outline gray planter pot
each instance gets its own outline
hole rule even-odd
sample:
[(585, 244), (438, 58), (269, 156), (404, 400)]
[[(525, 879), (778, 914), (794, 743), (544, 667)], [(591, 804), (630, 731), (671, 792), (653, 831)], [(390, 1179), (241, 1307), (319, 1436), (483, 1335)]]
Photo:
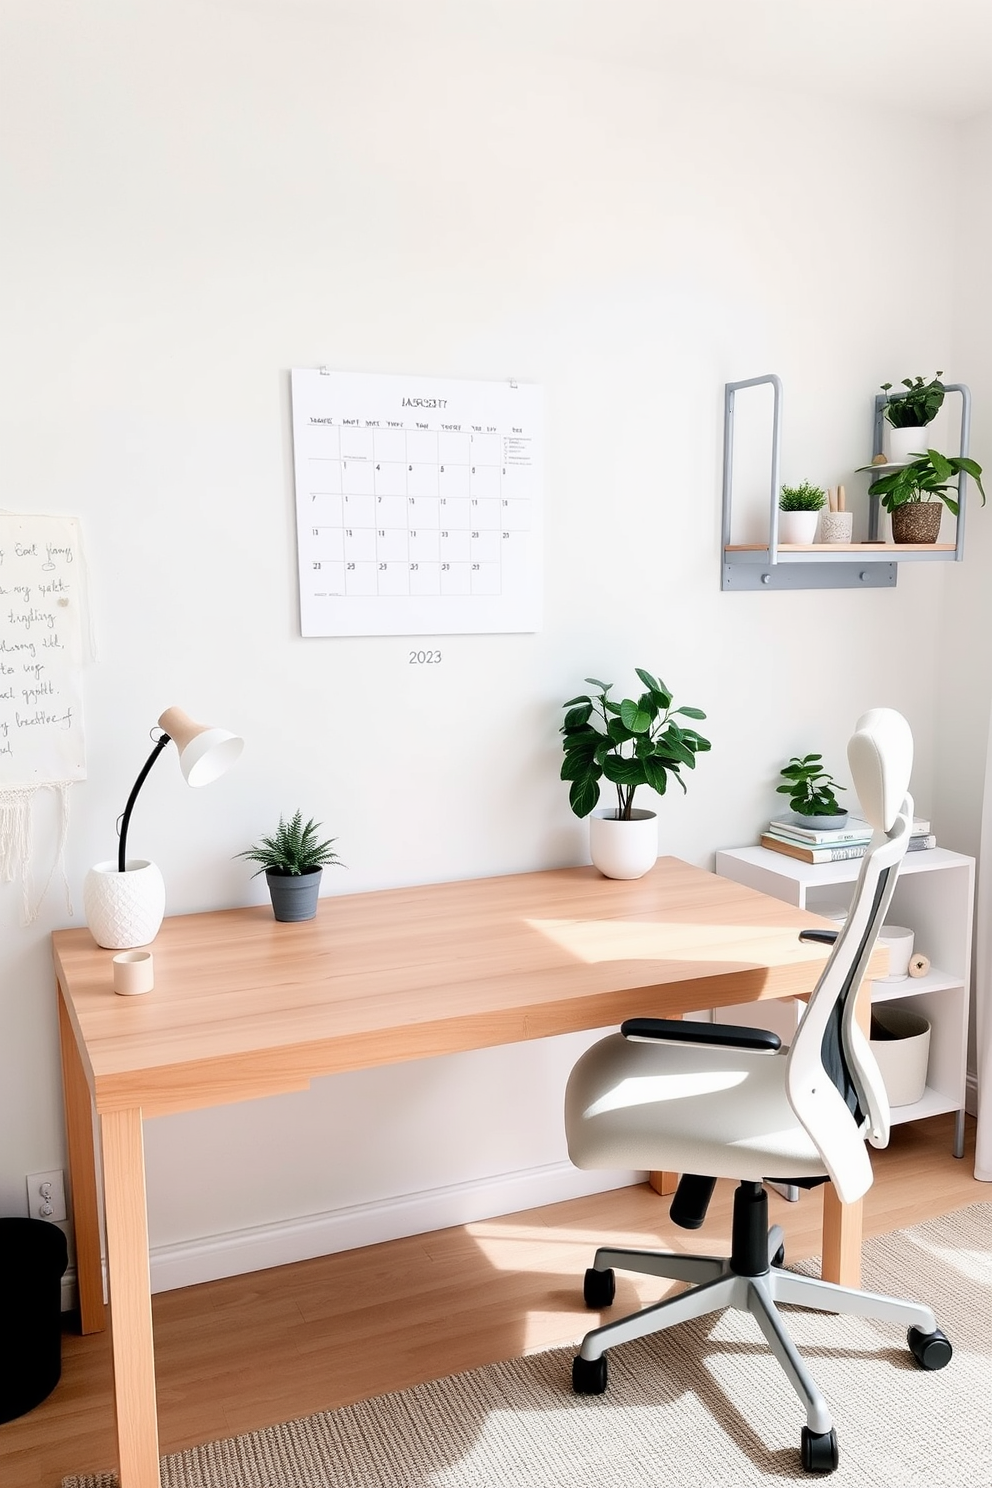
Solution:
[(282, 875), (267, 870), (265, 875), (270, 894), (274, 917), (277, 921), (294, 922), (315, 919), (322, 869), (319, 868), (307, 874), (297, 875)]
[(802, 813), (794, 812), (792, 816), (796, 825), (814, 831), (821, 830), (826, 831), (843, 829), (847, 825), (849, 813), (845, 812), (828, 816), (818, 815), (807, 815)]

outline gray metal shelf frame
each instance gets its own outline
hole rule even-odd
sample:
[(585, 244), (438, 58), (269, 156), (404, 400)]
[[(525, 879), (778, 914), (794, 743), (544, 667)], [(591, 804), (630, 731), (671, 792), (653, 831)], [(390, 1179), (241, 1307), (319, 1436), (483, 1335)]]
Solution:
[[(966, 474), (961, 473), (958, 480), (959, 509), (953, 545), (909, 547), (884, 543), (878, 538), (880, 502), (870, 497), (868, 543), (819, 546), (815, 551), (780, 548), (778, 538), (783, 389), (780, 377), (772, 373), (725, 384), (723, 483), (722, 490), (722, 590), (727, 591), (896, 587), (898, 562), (959, 561), (963, 558)], [(768, 545), (734, 547), (731, 542), (735, 397), (740, 390), (771, 384), (773, 396)], [(964, 384), (945, 384), (945, 392), (961, 394), (962, 408), (959, 454), (968, 455), (971, 402), (970, 390)], [(873, 456), (883, 452), (884, 409), (899, 393), (882, 394), (875, 397)]]

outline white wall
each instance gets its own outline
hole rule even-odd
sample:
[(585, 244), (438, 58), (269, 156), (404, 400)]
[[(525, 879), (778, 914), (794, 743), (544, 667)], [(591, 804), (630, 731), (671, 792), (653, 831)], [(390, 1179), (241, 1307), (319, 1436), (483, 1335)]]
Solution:
[[(992, 688), (992, 595), (988, 578), (992, 564), (992, 506), (983, 511), (973, 490), (967, 518), (967, 562), (949, 567), (940, 622), (940, 660), (931, 697), (936, 727), (934, 741), (934, 807), (946, 845), (975, 856), (979, 854)], [(992, 145), (992, 114), (983, 114), (962, 129), (959, 144), (961, 177), (965, 187), (954, 231), (955, 247), (954, 347), (956, 364), (966, 369), (973, 397), (972, 451), (986, 473), (992, 472), (992, 306), (989, 296), (987, 255), (982, 248), (992, 227), (992, 203), (985, 188)], [(973, 1079), (975, 1018), (970, 1027), (969, 1066)], [(992, 497), (992, 482), (985, 480), (986, 489)]]
[[(558, 779), (560, 705), (591, 674), (633, 687), (635, 664), (662, 674), (681, 700), (706, 708), (713, 752), (661, 811), (663, 849), (707, 866), (716, 847), (752, 841), (775, 803), (774, 778), (789, 754), (819, 748), (842, 781), (849, 725), (870, 704), (902, 708), (917, 732), (917, 804), (931, 812), (941, 732), (932, 703), (946, 652), (937, 622), (951, 565), (903, 565), (895, 592), (720, 593), (719, 478), (723, 382), (775, 370), (786, 382), (784, 478), (844, 483), (862, 505), (873, 395), (880, 382), (941, 367), (977, 383), (967, 355), (953, 360), (952, 284), (931, 233), (894, 232), (878, 206), (878, 167), (868, 143), (892, 126), (892, 113), (698, 80), (618, 62), (598, 64), (528, 51), (526, 33), (475, 34), (468, 7), (452, 29), (445, 7), (281, 3), (134, 5), (99, 2), (78, 8), (6, 7), (0, 20), (0, 136), (4, 141), (0, 469), (5, 507), (80, 516), (88, 559), (97, 654), (84, 679), (89, 780), (73, 789), (68, 865), (78, 924), (84, 870), (114, 851), (114, 825), (160, 709), (172, 702), (243, 733), (249, 744), (239, 768), (203, 795), (185, 790), (173, 758), (158, 764), (132, 822), (131, 848), (161, 864), (173, 913), (264, 900), (264, 888), (233, 855), (297, 805), (336, 835), (349, 871), (324, 875), (327, 894), (586, 862), (586, 836)], [(316, 366), (540, 382), (546, 393), (546, 620), (539, 635), (444, 637), (440, 667), (409, 667), (407, 639), (305, 640), (298, 637), (288, 370)], [(308, 1094), (156, 1121), (147, 1126), (152, 1246), (200, 1256), (177, 1280), (210, 1273), (200, 1240), (311, 1216), (374, 1214), (361, 1239), (403, 1226), (376, 1206), (410, 1194), (415, 1218), (566, 1191), (559, 1095), (575, 1039), (324, 1080)], [(46, 937), (69, 920), (54, 888), (31, 928), (20, 925), (17, 886), (0, 888), (0, 1212), (24, 1212), (23, 1174), (64, 1164), (55, 1011)], [(899, 126), (922, 175), (953, 201), (955, 127), (907, 117)], [(38, 872), (50, 860), (55, 825), (45, 805), (35, 815)]]
[[(992, 604), (988, 577), (992, 563), (992, 509), (982, 511), (974, 490), (967, 517), (968, 561), (949, 570), (941, 619), (941, 660), (932, 697), (938, 724), (935, 746), (935, 797), (949, 844), (972, 854), (978, 853), (992, 683), (992, 648), (989, 644)], [(972, 450), (986, 472), (992, 471), (992, 307), (988, 292), (988, 261), (983, 245), (992, 226), (992, 201), (984, 188), (992, 144), (992, 115), (986, 114), (968, 124), (960, 134), (962, 180), (966, 183), (953, 233), (955, 244), (954, 344), (957, 364), (968, 369), (967, 381), (973, 394)]]

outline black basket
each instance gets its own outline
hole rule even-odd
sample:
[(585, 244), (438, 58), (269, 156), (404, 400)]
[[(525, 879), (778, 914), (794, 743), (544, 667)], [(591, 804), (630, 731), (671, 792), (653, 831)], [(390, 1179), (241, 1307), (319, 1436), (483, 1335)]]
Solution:
[(54, 1389), (61, 1375), (61, 1280), (69, 1261), (65, 1235), (53, 1224), (33, 1218), (0, 1217), (0, 1424), (21, 1416), (42, 1402)]

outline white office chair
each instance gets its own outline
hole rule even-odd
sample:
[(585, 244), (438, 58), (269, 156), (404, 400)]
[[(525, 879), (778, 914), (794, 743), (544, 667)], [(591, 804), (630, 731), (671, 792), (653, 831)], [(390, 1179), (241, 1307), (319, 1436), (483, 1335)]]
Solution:
[(858, 1200), (874, 1181), (864, 1141), (883, 1148), (889, 1140), (889, 1109), (879, 1069), (855, 1016), (855, 999), (888, 905), (912, 827), (913, 805), (908, 789), (914, 747), (907, 721), (890, 709), (875, 709), (861, 717), (847, 749), (854, 788), (874, 832), (860, 872), (849, 915), (842, 930), (799, 932), (835, 945), (788, 1051), (774, 1033), (749, 1028), (646, 1018), (634, 1019), (587, 1051), (570, 1074), (564, 1103), (569, 1156), (578, 1167), (677, 1171), (682, 1174), (670, 1211), (673, 1221), (691, 1230), (701, 1226), (717, 1178), (736, 1178), (731, 1257), (699, 1256), (603, 1247), (585, 1277), (584, 1296), (589, 1308), (609, 1307), (615, 1294), (614, 1267), (693, 1284), (680, 1294), (588, 1332), (572, 1365), (576, 1393), (601, 1394), (607, 1387), (607, 1348), (731, 1306), (752, 1313), (806, 1410), (800, 1452), (805, 1470), (825, 1473), (836, 1469), (839, 1451), (830, 1413), (787, 1332), (775, 1303), (880, 1319), (908, 1326), (908, 1346), (923, 1369), (940, 1369), (950, 1360), (952, 1349), (927, 1306), (848, 1288), (780, 1269), (784, 1254), (782, 1228), (768, 1228), (766, 1181), (812, 1186), (830, 1179), (844, 1203)]

